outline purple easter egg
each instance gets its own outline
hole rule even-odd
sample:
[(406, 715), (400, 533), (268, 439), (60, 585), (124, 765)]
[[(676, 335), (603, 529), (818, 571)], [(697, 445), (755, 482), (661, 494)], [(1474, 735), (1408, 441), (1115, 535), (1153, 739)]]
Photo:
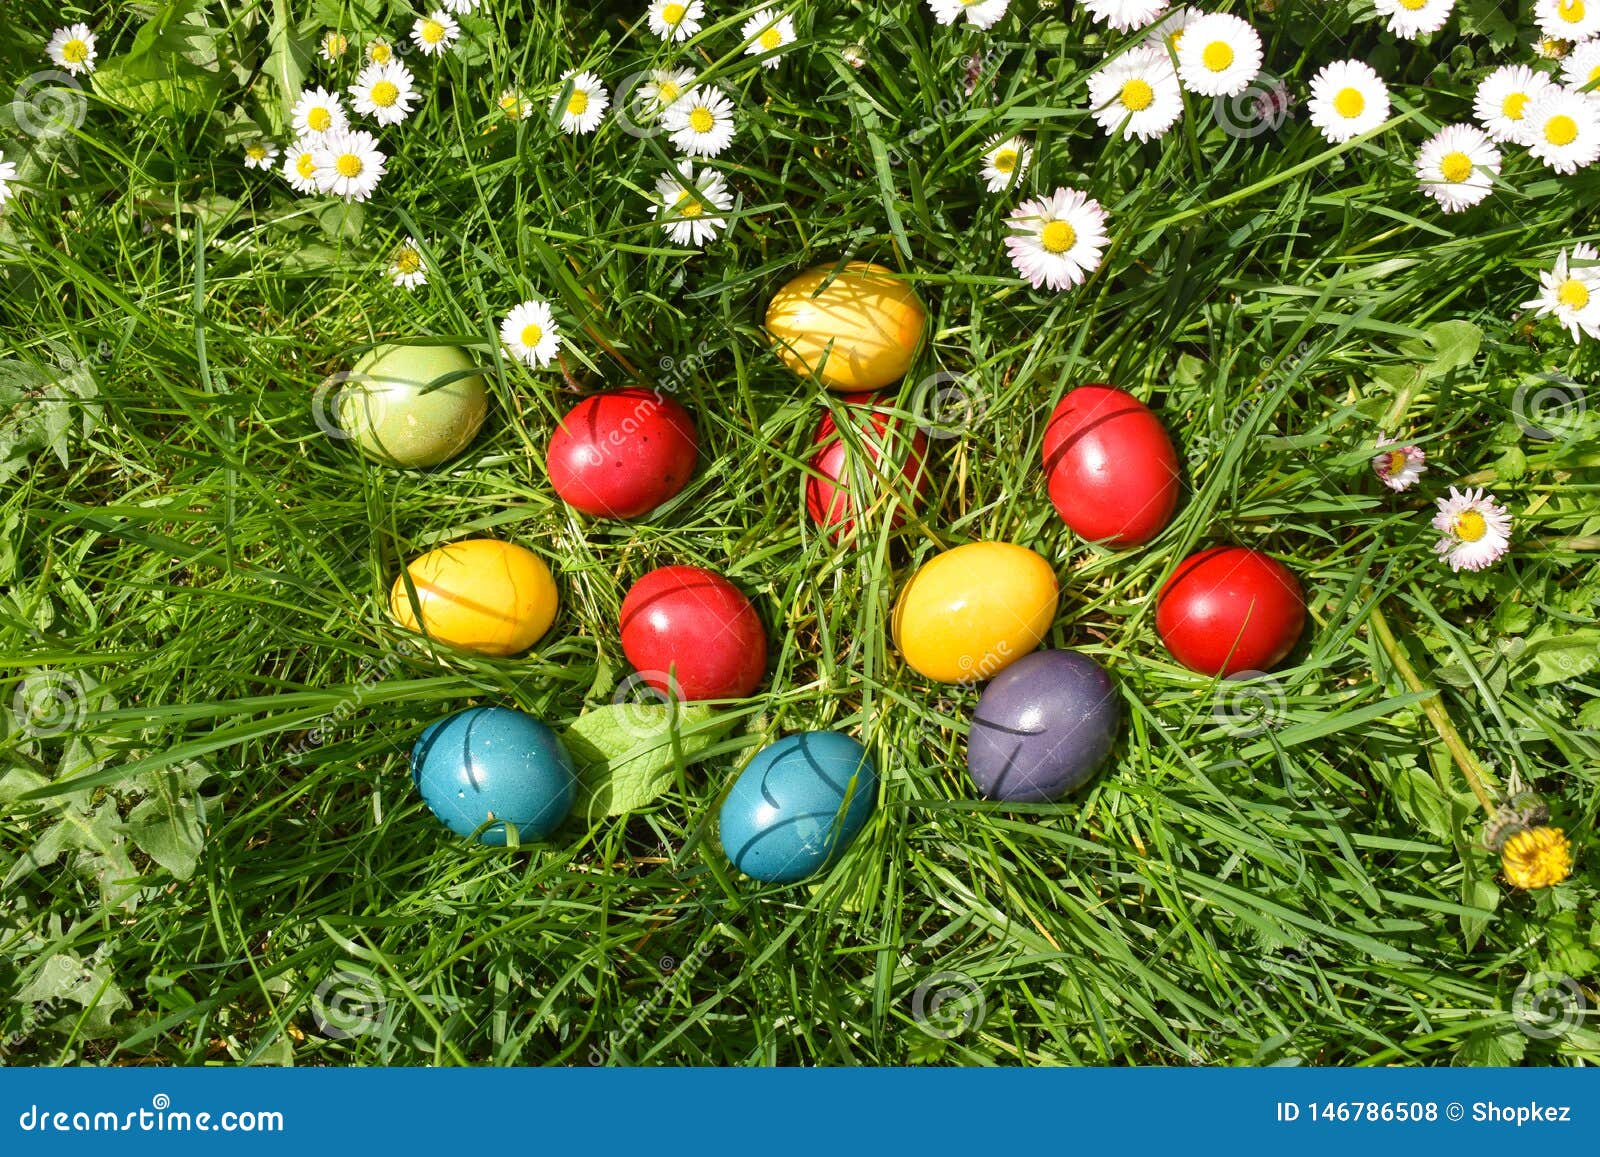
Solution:
[(980, 697), (971, 727), (968, 748), (968, 771), (977, 789), (988, 798), (1010, 802), (1040, 802), (1054, 800), (1083, 784), (1105, 759), (1115, 740), (1120, 721), (1120, 705), (1110, 677), (1094, 660), (1072, 651), (1048, 650), (1031, 653), (1008, 666), (991, 680)]

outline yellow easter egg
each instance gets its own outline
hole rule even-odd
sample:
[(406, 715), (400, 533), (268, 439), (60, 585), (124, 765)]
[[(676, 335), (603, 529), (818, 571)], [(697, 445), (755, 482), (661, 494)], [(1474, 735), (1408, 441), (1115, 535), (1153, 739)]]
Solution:
[(801, 377), (815, 375), (828, 389), (843, 392), (875, 390), (903, 378), (918, 350), (926, 322), (926, 312), (910, 285), (884, 266), (852, 261), (836, 273), (834, 264), (817, 266), (788, 281), (773, 297), (766, 316), (766, 328), (779, 357)]
[(986, 681), (1014, 661), (1033, 651), (1047, 635), (1057, 610), (1059, 586), (1050, 564), (1036, 552), (1010, 542), (974, 542), (940, 553), (923, 565), (903, 589), (892, 614), (892, 637), (906, 663), (929, 679), (950, 683)]
[(416, 596), (414, 605), (403, 574), (392, 586), (390, 605), (394, 620), (409, 630), (422, 632), (441, 643), (491, 656), (507, 656), (526, 650), (549, 630), (558, 610), (558, 593), (550, 569), (540, 557), (519, 545), (490, 539), (466, 539), (431, 551), (412, 561), (406, 569)]

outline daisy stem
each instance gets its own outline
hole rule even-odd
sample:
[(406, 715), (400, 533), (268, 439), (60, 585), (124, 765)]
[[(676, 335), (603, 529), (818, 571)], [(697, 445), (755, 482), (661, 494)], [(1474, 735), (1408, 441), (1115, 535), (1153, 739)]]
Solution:
[(1486, 814), (1493, 817), (1498, 811), (1494, 795), (1487, 786), (1488, 773), (1469, 748), (1451, 721), (1438, 691), (1425, 685), (1400, 646), (1379, 606), (1375, 602), (1369, 616), (1371, 630), (1408, 687), (1415, 692), (1427, 692), (1427, 697), (1421, 700), (1421, 706), (1462, 773)]

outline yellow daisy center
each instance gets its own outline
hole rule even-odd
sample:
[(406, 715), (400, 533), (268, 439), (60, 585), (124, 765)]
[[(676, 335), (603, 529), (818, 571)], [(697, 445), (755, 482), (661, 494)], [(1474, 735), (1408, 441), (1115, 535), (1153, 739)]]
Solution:
[(1226, 70), (1232, 65), (1235, 56), (1233, 48), (1227, 43), (1220, 41), (1215, 41), (1205, 46), (1202, 55), (1202, 61), (1206, 69), (1213, 72), (1220, 72)]
[(1552, 117), (1546, 122), (1543, 132), (1545, 139), (1551, 144), (1559, 147), (1569, 145), (1576, 139), (1578, 132), (1577, 123), (1573, 118), (1564, 114), (1559, 114)]
[(369, 58), (372, 62), (382, 64), (390, 62), (393, 58), (393, 50), (389, 44), (382, 42), (375, 42), (369, 46)]
[(1483, 538), (1488, 528), (1486, 521), (1478, 511), (1468, 510), (1458, 515), (1455, 524), (1455, 531), (1458, 538), (1465, 542), (1475, 542)]
[(1527, 93), (1519, 92), (1512, 92), (1505, 97), (1502, 106), (1502, 114), (1509, 120), (1521, 120), (1524, 114), (1524, 110), (1530, 98)]
[(582, 116), (586, 111), (589, 104), (589, 94), (581, 90), (574, 90), (567, 104), (567, 114), (574, 116)]
[(686, 15), (687, 9), (686, 5), (675, 3), (668, 3), (661, 11), (661, 17), (664, 23), (673, 26), (678, 25)]
[(409, 275), (419, 271), (422, 264), (420, 254), (415, 250), (408, 248), (403, 248), (397, 251), (394, 260), (394, 266), (398, 272)]
[(1586, 10), (1584, 0), (1560, 0), (1557, 6), (1557, 14), (1565, 22), (1576, 24), (1581, 22), (1585, 18)]
[(543, 337), (544, 332), (541, 326), (535, 323), (531, 323), (523, 327), (520, 336), (521, 343), (531, 349), (537, 347)]
[(265, 159), (267, 154), (267, 150), (265, 146), (258, 143), (247, 146), (246, 151), (247, 156), (251, 159), (259, 161)]
[(1386, 457), (1386, 469), (1389, 474), (1400, 474), (1408, 465), (1408, 459), (1406, 453), (1402, 450), (1389, 451)]
[(422, 25), (420, 34), (423, 41), (429, 44), (437, 44), (444, 38), (445, 30), (443, 24), (436, 20), (426, 19)]
[(703, 105), (693, 109), (689, 115), (688, 122), (693, 131), (697, 133), (707, 133), (714, 127), (715, 119), (711, 111)]
[(1175, 54), (1181, 42), (1184, 33), (1184, 29), (1179, 29), (1172, 33), (1168, 39), (1170, 46)]
[(1588, 305), (1590, 298), (1590, 291), (1584, 282), (1576, 278), (1569, 278), (1558, 287), (1557, 298), (1564, 305), (1575, 310), (1582, 310)]
[(682, 191), (674, 204), (674, 211), (678, 216), (686, 218), (698, 218), (704, 213), (704, 207), (700, 200), (688, 191)]
[(301, 178), (308, 179), (313, 177), (315, 170), (315, 164), (312, 155), (308, 152), (302, 152), (296, 162), (296, 170)]
[(1458, 151), (1453, 151), (1445, 155), (1440, 163), (1440, 172), (1446, 181), (1456, 183), (1464, 181), (1471, 175), (1473, 168), (1472, 160), (1465, 153)]
[(1429, 0), (1399, 0), (1402, 7), (1409, 11), (1418, 11), (1425, 7)]
[(1124, 83), (1120, 95), (1121, 103), (1128, 109), (1135, 112), (1144, 110), (1150, 106), (1154, 98), (1153, 88), (1146, 80), (1135, 78)]
[(337, 56), (342, 54), (348, 46), (348, 41), (345, 36), (335, 33), (329, 33), (324, 40), (324, 48), (330, 56)]
[(1007, 148), (1001, 150), (994, 154), (991, 163), (995, 170), (1002, 173), (1009, 173), (1015, 170), (1018, 160), (1018, 154), (1016, 150)]
[(1597, 82), (1600, 82), (1600, 64), (1597, 65), (1591, 69), (1586, 81), (1586, 85), (1593, 85)]
[(1340, 116), (1351, 120), (1363, 112), (1366, 102), (1362, 93), (1354, 87), (1345, 87), (1336, 94), (1333, 101), (1333, 107)]
[(657, 87), (657, 98), (660, 104), (665, 105), (673, 103), (681, 93), (681, 88), (676, 82), (669, 80), (664, 80)]
[(1076, 231), (1069, 223), (1059, 220), (1053, 220), (1046, 224), (1040, 234), (1041, 243), (1047, 251), (1053, 254), (1061, 254), (1071, 249), (1076, 242)]
[(87, 59), (89, 51), (87, 43), (83, 39), (74, 38), (65, 42), (61, 49), (62, 58), (71, 63), (82, 63)]
[(782, 36), (780, 30), (775, 26), (767, 29), (760, 34), (759, 41), (761, 47), (769, 51), (780, 47), (782, 43)]
[(508, 92), (499, 99), (499, 106), (506, 115), (515, 117), (521, 113), (522, 103), (519, 94)]
[(382, 80), (372, 86), (370, 97), (374, 105), (387, 108), (394, 105), (399, 95), (399, 89), (392, 81)]
[(360, 156), (347, 153), (341, 155), (336, 159), (335, 166), (337, 173), (346, 178), (355, 178), (363, 172), (364, 166)]
[(307, 123), (312, 130), (319, 132), (325, 132), (332, 124), (332, 114), (327, 108), (318, 106), (310, 109), (307, 115)]

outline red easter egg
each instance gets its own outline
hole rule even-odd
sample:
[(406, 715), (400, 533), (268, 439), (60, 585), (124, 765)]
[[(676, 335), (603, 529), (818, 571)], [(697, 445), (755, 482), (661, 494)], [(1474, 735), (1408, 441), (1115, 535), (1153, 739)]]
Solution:
[(766, 663), (767, 639), (758, 614), (743, 593), (723, 576), (694, 566), (668, 566), (647, 573), (632, 586), (622, 604), (620, 618), (622, 650), (650, 686), (664, 693), (672, 692), (671, 680), (676, 682), (676, 695), (685, 701), (746, 697), (760, 684)]
[[(835, 538), (848, 536), (855, 528), (854, 505), (849, 489), (852, 482), (851, 447), (839, 433), (832, 411), (823, 415), (811, 442), (817, 448), (809, 463), (815, 474), (807, 477), (806, 508), (811, 519)], [(851, 407), (851, 413), (874, 464), (880, 462), (891, 441), (897, 454), (905, 455), (901, 472), (913, 503), (926, 493), (930, 479), (926, 464), (928, 440), (920, 430), (908, 437), (892, 414), (873, 405), (871, 393), (847, 394), (840, 400)], [(905, 510), (899, 501), (893, 500), (892, 522), (896, 527), (904, 521)], [(863, 504), (871, 507), (875, 495)], [(878, 482), (869, 472), (868, 481)]]
[(1185, 560), (1162, 588), (1157, 599), (1156, 628), (1165, 646), (1178, 662), (1205, 675), (1227, 676), (1246, 671), (1266, 671), (1281, 661), (1295, 646), (1305, 623), (1305, 602), (1300, 584), (1291, 572), (1268, 554), (1236, 546), (1219, 546), (1198, 552)]
[(656, 390), (626, 388), (586, 397), (560, 420), (550, 440), (545, 463), (553, 488), (564, 501), (584, 513), (627, 520), (647, 513), (676, 495), (688, 481), (697, 457), (697, 434), (691, 417), (678, 403)]
[(1148, 407), (1126, 392), (1108, 385), (1092, 384), (1071, 390), (1056, 407), (1047, 425), (1043, 445), (1043, 464), (1050, 498), (1062, 520), (1082, 538), (1115, 547), (1137, 546), (1152, 540), (1168, 523), (1179, 498), (1179, 465), (1174, 447), (1162, 423)]

